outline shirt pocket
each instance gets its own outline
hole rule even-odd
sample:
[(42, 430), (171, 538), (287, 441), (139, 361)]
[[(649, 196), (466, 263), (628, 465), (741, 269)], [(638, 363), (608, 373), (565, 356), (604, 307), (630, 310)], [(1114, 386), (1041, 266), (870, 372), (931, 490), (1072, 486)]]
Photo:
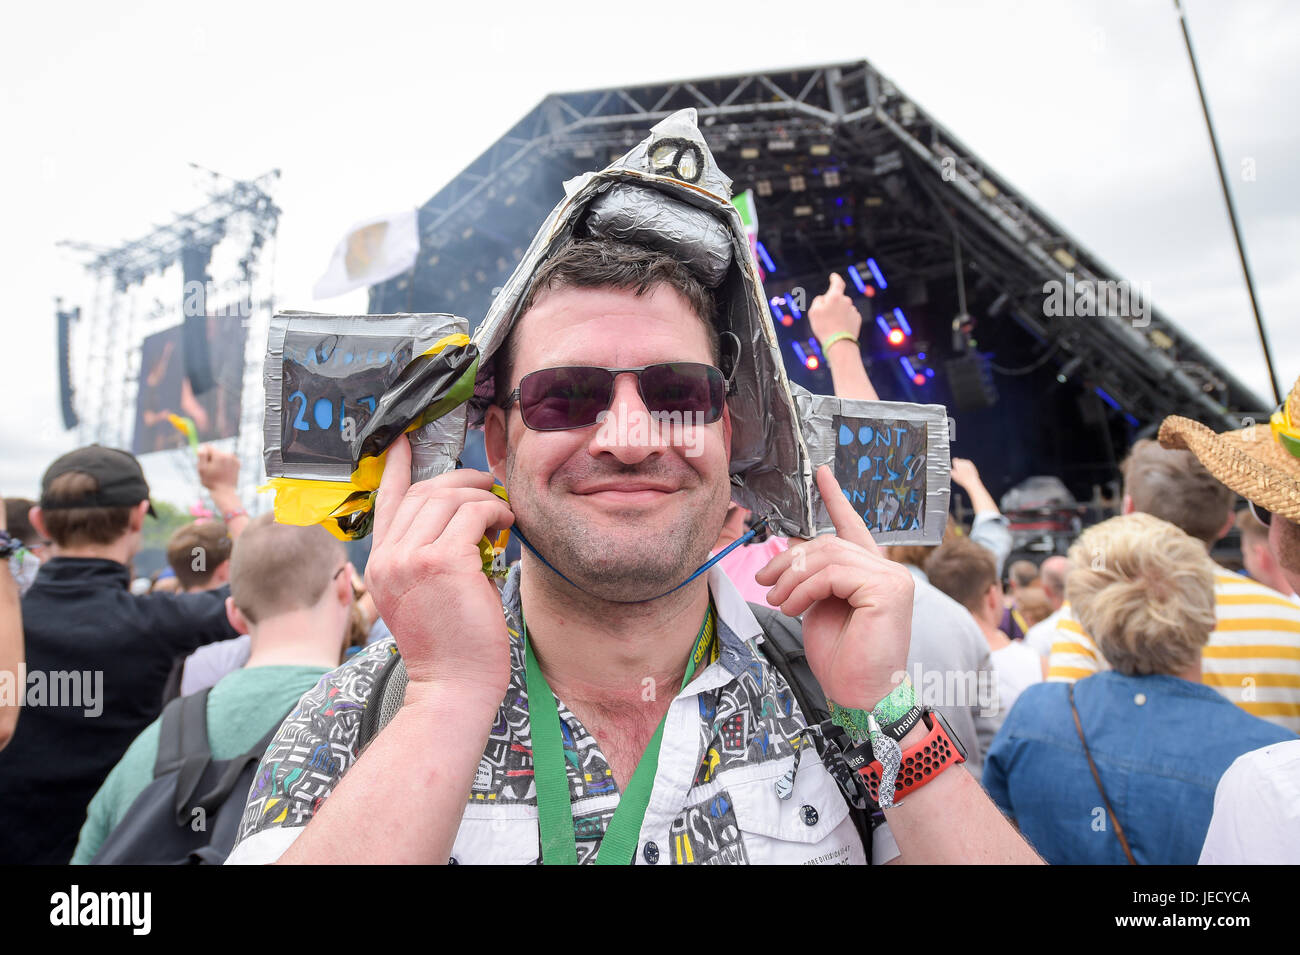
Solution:
[(469, 808), (464, 815), (451, 852), (451, 861), (456, 864), (525, 865), (538, 863), (540, 850), (538, 818), (534, 807), (474, 807)]
[[(727, 788), (748, 861), (753, 864), (865, 864), (865, 852), (844, 795), (835, 781), (819, 762), (810, 762), (805, 753), (796, 775), (793, 791), (788, 799), (782, 800), (777, 796), (776, 783), (781, 774), (751, 780), (731, 782)], [(784, 772), (793, 762), (792, 756), (781, 764)]]

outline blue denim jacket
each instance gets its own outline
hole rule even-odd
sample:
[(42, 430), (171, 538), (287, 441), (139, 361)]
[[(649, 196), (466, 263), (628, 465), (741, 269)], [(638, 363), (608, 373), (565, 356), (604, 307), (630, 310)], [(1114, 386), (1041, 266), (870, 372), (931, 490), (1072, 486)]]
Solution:
[[(1296, 738), (1286, 730), (1246, 713), (1209, 687), (1166, 675), (1130, 676), (1108, 670), (1075, 683), (1074, 696), (1084, 733), (1109, 799), (1137, 861), (1143, 864), (1196, 864), (1211, 819), (1215, 789), (1222, 774), (1239, 755), (1272, 743)], [(1123, 864), (1127, 863), (1088, 765), (1071, 716), (1066, 683), (1054, 682), (1030, 686), (1020, 695), (987, 754), (982, 783), (998, 806), (1016, 821), (1023, 836), (1052, 864)]]

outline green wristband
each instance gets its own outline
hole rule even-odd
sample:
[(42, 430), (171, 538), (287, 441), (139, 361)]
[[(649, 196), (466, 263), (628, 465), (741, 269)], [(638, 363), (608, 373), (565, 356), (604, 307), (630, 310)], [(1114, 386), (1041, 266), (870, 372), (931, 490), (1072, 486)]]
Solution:
[(870, 711), (842, 707), (828, 700), (832, 722), (841, 727), (858, 743), (865, 741), (870, 737), (868, 714), (873, 717), (884, 732), (907, 718), (918, 705), (914, 687), (907, 675)]
[(845, 331), (833, 332), (825, 341), (821, 343), (821, 348), (824, 355), (832, 345), (841, 340), (848, 340), (853, 342), (855, 346), (859, 346), (859, 341), (857, 337)]

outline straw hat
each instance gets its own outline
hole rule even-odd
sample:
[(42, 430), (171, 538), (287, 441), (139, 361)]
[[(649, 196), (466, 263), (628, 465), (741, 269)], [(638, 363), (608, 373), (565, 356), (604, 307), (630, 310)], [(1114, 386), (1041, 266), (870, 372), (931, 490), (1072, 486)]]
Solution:
[(1296, 382), (1283, 407), (1273, 414), (1270, 423), (1250, 426), (1240, 430), (1217, 434), (1203, 424), (1180, 416), (1170, 416), (1161, 425), (1158, 436), (1161, 446), (1170, 449), (1188, 449), (1221, 482), (1255, 504), (1300, 525), (1300, 381)]

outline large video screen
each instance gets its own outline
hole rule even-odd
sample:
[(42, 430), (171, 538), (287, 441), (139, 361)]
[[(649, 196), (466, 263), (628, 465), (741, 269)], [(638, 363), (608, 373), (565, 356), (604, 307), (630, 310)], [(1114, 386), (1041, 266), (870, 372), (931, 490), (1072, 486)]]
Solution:
[(186, 377), (183, 354), (182, 326), (176, 326), (147, 337), (142, 343), (139, 385), (132, 452), (141, 454), (184, 447), (186, 437), (169, 422), (168, 415), (174, 414), (194, 420), (200, 440), (205, 441), (235, 436), (239, 430), (247, 328), (235, 317), (209, 316), (206, 321), (208, 353), (215, 386), (199, 396), (194, 394)]

